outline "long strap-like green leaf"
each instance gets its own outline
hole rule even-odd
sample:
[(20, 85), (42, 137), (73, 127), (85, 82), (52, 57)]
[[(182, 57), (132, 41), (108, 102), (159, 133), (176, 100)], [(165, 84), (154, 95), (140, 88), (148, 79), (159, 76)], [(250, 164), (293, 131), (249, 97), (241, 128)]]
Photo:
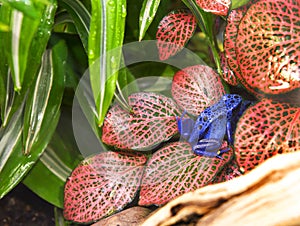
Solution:
[(59, 3), (62, 7), (66, 9), (74, 22), (77, 31), (81, 39), (83, 46), (87, 53), (88, 49), (88, 40), (89, 34), (90, 18), (91, 16), (89, 12), (81, 1), (77, 0), (61, 0), (63, 1), (59, 1)]
[(12, 10), (11, 19), (11, 43), (10, 66), (14, 83), (14, 87), (17, 92), (21, 90), (27, 64), (28, 56), (30, 45), (35, 33), (37, 33), (37, 29), (40, 22), (41, 17), (34, 19), (27, 17), (21, 12), (17, 10)]
[(151, 24), (155, 16), (159, 5), (161, 0), (144, 0), (143, 3), (142, 8), (140, 12), (139, 23), (139, 40), (140, 42), (143, 38), (148, 28)]
[(22, 114), (17, 111), (3, 131), (0, 135), (0, 147), (5, 147), (0, 149), (0, 159), (1, 164), (0, 171), (0, 199), (17, 184), (18, 184), (34, 164), (43, 152), (48, 144), (56, 128), (60, 114), (60, 107), (64, 90), (64, 78), (65, 74), (64, 63), (66, 60), (66, 47), (64, 43), (60, 42), (51, 49), (45, 52), (38, 76), (36, 80), (36, 85), (32, 87), (26, 100), (24, 120)]
[[(48, 4), (44, 5), (43, 3), (38, 4), (39, 14), (41, 16), (39, 20), (33, 19), (24, 14), (19, 22), (19, 25), (17, 21), (13, 21), (13, 11), (19, 13), (8, 5), (3, 4), (0, 8), (0, 22), (11, 27), (9, 31), (0, 31), (0, 51), (3, 55), (0, 62), (0, 103), (2, 126), (6, 126), (13, 114), (24, 100), (26, 94), (28, 89), (35, 78), (40, 65), (42, 55), (46, 47), (51, 31), (53, 24), (55, 11), (57, 7), (56, 0), (48, 0)], [(10, 92), (8, 84), (10, 84), (10, 77), (12, 78), (14, 87), (17, 92)], [(16, 41), (18, 47), (12, 47), (12, 38)], [(21, 25), (21, 33), (15, 32)], [(38, 21), (38, 26), (34, 25)], [(31, 24), (32, 20), (34, 24)]]
[(23, 140), (24, 150), (24, 154), (29, 154), (34, 146), (37, 146), (42, 138), (44, 137), (50, 132), (46, 125), (52, 125), (51, 119), (53, 119), (59, 110), (64, 88), (64, 73), (65, 71), (63, 62), (66, 61), (66, 44), (60, 41), (52, 50), (47, 50), (43, 56), (42, 65), (38, 75), (36, 79), (35, 84), (30, 91), (25, 108)]
[(120, 63), (121, 55), (121, 48), (111, 51), (112, 50), (122, 45), (123, 41), (125, 25), (126, 9), (126, 0), (92, 0), (92, 11), (89, 41), (89, 51), (88, 51), (90, 70), (90, 77), (97, 113), (97, 121), (98, 125), (102, 125), (106, 113), (112, 100), (115, 90), (118, 73), (117, 72)]

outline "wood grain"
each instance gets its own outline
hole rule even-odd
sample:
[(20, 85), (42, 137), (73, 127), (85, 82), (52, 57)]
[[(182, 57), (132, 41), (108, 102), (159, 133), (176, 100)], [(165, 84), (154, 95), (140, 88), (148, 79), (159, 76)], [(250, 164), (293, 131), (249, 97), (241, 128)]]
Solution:
[(300, 152), (293, 152), (295, 153), (282, 154), (269, 159), (249, 173), (240, 177), (227, 182), (208, 186), (189, 193), (185, 194), (170, 202), (153, 213), (143, 222), (142, 226), (167, 225), (259, 225), (300, 225)]

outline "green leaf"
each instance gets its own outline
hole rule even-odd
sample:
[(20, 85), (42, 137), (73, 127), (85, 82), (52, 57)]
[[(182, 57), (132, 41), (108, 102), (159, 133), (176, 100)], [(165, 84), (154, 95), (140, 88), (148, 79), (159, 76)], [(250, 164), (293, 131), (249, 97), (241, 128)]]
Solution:
[(82, 159), (79, 155), (79, 152), (75, 153), (76, 146), (69, 141), (66, 137), (62, 137), (56, 132), (52, 138), (51, 142), (47, 147), (43, 154), (32, 169), (24, 179), (23, 183), (39, 196), (50, 203), (58, 207), (63, 208), (63, 202), (64, 186), (67, 178), (71, 173), (73, 169), (77, 166)]
[(8, 125), (4, 129), (3, 126), (0, 130), (0, 181), (2, 185), (2, 180), (1, 173), (7, 162), (12, 153), (16, 150), (16, 151), (21, 153), (22, 151), (21, 141), (22, 129), (23, 131), (22, 123), (23, 121), (22, 116), (24, 105), (25, 104), (21, 104), (19, 108), (13, 116), (12, 119)]
[[(22, 152), (22, 141), (20, 137), (17, 143), (10, 155), (5, 165), (0, 173), (0, 199), (22, 180), (22, 179), (35, 163), (38, 158), (51, 138), (52, 132), (55, 128), (55, 126), (47, 125), (49, 130), (49, 135), (47, 133), (45, 137), (41, 137), (39, 144), (34, 147), (36, 149), (32, 153), (28, 155), (24, 155)], [(59, 118), (59, 113), (53, 117), (52, 121), (53, 125), (56, 125)]]
[[(64, 43), (59, 43), (51, 50), (49, 50), (45, 53), (39, 75), (37, 79), (37, 84), (42, 84), (38, 82), (40, 77), (41, 76), (48, 76), (52, 78), (49, 82), (53, 82), (51, 86), (47, 84), (40, 88), (34, 86), (27, 99), (25, 110), (23, 136), (26, 142), (29, 136), (30, 150), (26, 148), (23, 152), (27, 153), (27, 155), (22, 154), (22, 148), (23, 150), (21, 135), (17, 136), (20, 132), (13, 131), (13, 137), (8, 137), (10, 133), (2, 135), (0, 143), (7, 148), (1, 148), (1, 153), (5, 153), (5, 157), (1, 156), (0, 179), (0, 199), (8, 192), (16, 185), (17, 185), (31, 168), (40, 156), (48, 144), (57, 125), (60, 114), (60, 105), (62, 98), (64, 87), (64, 76), (65, 72), (63, 67), (66, 56), (66, 51)], [(18, 109), (16, 118), (12, 117), (4, 131), (9, 131), (13, 128), (18, 129), (22, 127), (18, 126), (14, 126), (13, 123), (20, 123), (22, 126), (22, 116)], [(51, 89), (48, 100), (47, 97), (44, 102), (45, 107), (38, 104), (33, 96), (38, 94), (37, 98), (40, 102), (40, 96), (41, 92), (48, 93), (49, 86)], [(36, 128), (37, 131), (33, 131), (33, 136), (27, 134), (31, 125), (30, 123), (39, 116), (40, 116), (41, 123), (35, 123), (33, 128)], [(30, 109), (36, 109), (38, 112), (34, 112)], [(45, 74), (47, 69), (49, 73)], [(35, 92), (38, 88), (39, 92)], [(8, 149), (10, 151), (4, 151)]]
[(70, 16), (66, 11), (62, 11), (56, 14), (56, 16), (55, 23), (53, 27), (53, 31), (57, 33), (78, 34), (77, 33), (77, 31), (73, 22), (73, 21)]
[[(28, 56), (27, 64), (23, 83), (23, 87), (19, 93), (14, 93), (10, 96), (14, 98), (7, 99), (7, 92), (6, 90), (2, 93), (0, 90), (0, 100), (1, 114), (3, 125), (1, 126), (6, 126), (12, 116), (19, 106), (23, 101), (30, 86), (35, 78), (41, 63), (41, 59), (51, 33), (51, 30), (53, 25), (55, 12), (57, 7), (56, 0), (49, 0), (50, 4), (46, 5), (41, 11), (42, 18), (39, 23), (36, 33), (35, 33), (29, 48), (27, 56)], [(9, 69), (7, 65), (10, 57), (11, 36), (11, 32), (0, 32), (0, 51), (4, 53), (6, 57), (4, 57), (0, 64), (0, 76), (2, 81), (7, 82), (7, 77), (9, 73)], [(0, 17), (2, 22), (8, 25), (11, 19), (10, 14), (11, 10), (9, 6), (3, 4), (0, 9)], [(1, 101), (6, 99), (11, 101), (11, 103), (1, 103)], [(8, 108), (4, 108), (3, 105), (10, 107)], [(3, 111), (6, 109), (8, 111)]]
[[(119, 1), (115, 0), (109, 0), (108, 2), (101, 0), (92, 0), (92, 14), (89, 41), (89, 49), (88, 53), (89, 59), (91, 84), (95, 101), (97, 114), (96, 116), (98, 125), (101, 126), (103, 122), (106, 113), (112, 100), (116, 86), (116, 83), (118, 75), (117, 70), (118, 72), (121, 56), (121, 48), (116, 48), (121, 46), (123, 42), (124, 34), (126, 11), (126, 0)], [(109, 51), (114, 49), (114, 51)]]
[[(24, 157), (22, 154), (22, 145), (21, 141), (22, 131), (22, 116), (24, 105), (25, 104), (21, 104), (18, 109), (13, 116), (11, 121), (8, 123), (7, 127), (0, 129), (0, 199), (12, 189), (17, 183), (16, 179), (14, 176), (16, 171), (20, 170), (20, 161), (16, 160), (16, 156)], [(22, 168), (25, 172), (26, 166)]]
[(33, 19), (29, 17), (24, 16), (22, 12), (15, 10), (11, 10), (11, 19), (10, 23), (11, 35), (9, 54), (9, 63), (11, 71), (14, 84), (15, 91), (19, 91), (21, 90), (25, 74), (25, 69), (26, 71), (28, 57), (30, 45), (33, 39), (34, 35), (37, 31), (40, 19), (41, 18)]
[[(5, 116), (7, 109), (8, 104), (8, 100), (7, 100), (11, 93), (7, 91), (7, 83), (9, 80), (10, 76), (8, 64), (8, 58), (6, 57), (2, 57), (0, 61), (0, 101), (1, 119), (4, 125), (5, 117)], [(0, 52), (4, 55), (6, 55), (7, 47), (7, 43), (9, 43), (10, 28), (9, 25), (10, 15), (10, 11), (9, 6), (3, 4), (0, 8), (0, 20), (1, 24), (3, 24), (8, 27), (8, 31), (6, 31), (0, 30)]]
[(9, 26), (8, 25), (1, 22), (0, 23), (0, 31), (7, 32), (9, 31)]
[(41, 1), (23, 0), (1, 0), (1, 2), (2, 2), (9, 5), (12, 8), (19, 11), (25, 15), (32, 18), (32, 19), (36, 19), (39, 18), (40, 14), (40, 12), (38, 8), (36, 7), (35, 2), (44, 2), (45, 5), (46, 1)]
[(235, 9), (240, 7), (248, 3), (250, 0), (231, 0), (231, 9)]
[(65, 8), (74, 22), (77, 31), (81, 39), (83, 45), (86, 52), (88, 51), (88, 43), (89, 31), (91, 15), (83, 3), (78, 0), (63, 0), (58, 3), (64, 8)]
[(42, 198), (56, 206), (61, 208), (63, 204), (63, 191), (66, 178), (69, 174), (78, 164), (83, 159), (77, 147), (72, 128), (72, 111), (68, 108), (64, 108), (62, 111), (61, 117), (55, 132), (51, 140), (43, 154), (34, 167), (30, 171), (24, 179), (23, 183)]
[(139, 25), (140, 30), (139, 31), (139, 40), (140, 42), (143, 38), (148, 28), (152, 22), (156, 14), (158, 7), (160, 3), (160, 0), (144, 0), (143, 3), (142, 8), (140, 12)]
[[(78, 112), (82, 111), (88, 123), (91, 128), (93, 133), (96, 135), (96, 139), (100, 141), (101, 133), (101, 132), (97, 124), (97, 120), (95, 110), (96, 112), (95, 107), (92, 90), (91, 89), (91, 84), (89, 78), (86, 74), (85, 76), (87, 76), (80, 80), (80, 81), (77, 87), (75, 95), (75, 98), (73, 102), (73, 114), (72, 116), (74, 120), (75, 126), (73, 129), (76, 130), (76, 124), (81, 120), (78, 120), (78, 117), (80, 117), (80, 113)], [(100, 143), (98, 144), (103, 145), (101, 141)], [(77, 108), (80, 107), (80, 109)]]
[(137, 82), (136, 84), (136, 79), (133, 74), (132, 74), (128, 68), (129, 67), (123, 67), (119, 72), (118, 80), (119, 94), (121, 94), (123, 100), (127, 100), (126, 101), (127, 104), (128, 96), (134, 92), (138, 92), (139, 90)]
[(47, 50), (43, 57), (41, 69), (35, 82), (35, 86), (30, 90), (25, 109), (24, 123), (23, 142), (24, 150), (25, 154), (29, 154), (33, 148), (35, 146), (40, 143), (41, 138), (46, 137), (50, 132), (50, 134), (54, 132), (49, 128), (56, 129), (56, 124), (51, 120), (55, 118), (59, 111), (64, 89), (64, 80), (65, 70), (64, 65), (66, 61), (67, 54), (67, 50), (64, 42), (60, 42), (51, 50)]

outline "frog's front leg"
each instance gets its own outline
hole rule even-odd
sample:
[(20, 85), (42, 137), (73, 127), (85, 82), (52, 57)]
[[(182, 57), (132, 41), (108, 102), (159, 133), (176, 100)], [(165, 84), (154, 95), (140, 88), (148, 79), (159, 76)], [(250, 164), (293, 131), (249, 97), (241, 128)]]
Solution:
[(221, 149), (222, 143), (220, 140), (210, 139), (201, 139), (198, 144), (193, 147), (193, 150), (196, 155), (211, 157), (216, 157), (222, 159), (221, 154), (230, 150), (231, 149), (227, 148)]
[(184, 111), (180, 118), (178, 117), (176, 117), (178, 130), (181, 136), (182, 137), (186, 140), (188, 140), (193, 129), (195, 122), (190, 118), (184, 118), (184, 116), (186, 113), (186, 111)]
[(219, 150), (222, 144), (221, 142), (220, 144), (220, 140), (214, 139), (203, 139), (199, 141), (198, 144), (193, 147), (193, 150), (196, 155), (199, 155), (211, 157), (219, 157), (220, 159), (219, 153), (220, 155), (220, 151)]
[(226, 112), (222, 113), (224, 114), (220, 114), (218, 118), (213, 122), (211, 124), (207, 132), (204, 137), (204, 138), (199, 140), (196, 145), (193, 146), (193, 152), (198, 155), (202, 155), (204, 156), (222, 158), (220, 155), (225, 152), (229, 150), (230, 149), (226, 149), (220, 150), (222, 146), (223, 140), (226, 130), (226, 120), (227, 122)]
[(200, 139), (204, 138), (206, 131), (210, 129), (209, 128), (211, 124), (215, 119), (215, 113), (213, 107), (213, 106), (205, 109), (198, 117), (191, 132), (188, 142), (193, 146), (197, 144), (199, 140)]

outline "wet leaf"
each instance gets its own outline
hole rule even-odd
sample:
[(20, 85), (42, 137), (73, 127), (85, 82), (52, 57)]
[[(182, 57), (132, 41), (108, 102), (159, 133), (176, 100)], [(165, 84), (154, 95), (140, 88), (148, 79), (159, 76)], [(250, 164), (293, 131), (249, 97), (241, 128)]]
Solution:
[(126, 9), (126, 0), (119, 1), (115, 0), (111, 0), (106, 2), (99, 0), (92, 0), (91, 3), (92, 7), (90, 29), (90, 33), (88, 43), (88, 49), (89, 65), (91, 85), (95, 102), (96, 110), (97, 123), (100, 127), (102, 125), (106, 114), (111, 104), (115, 90), (119, 67), (122, 53), (122, 49), (121, 47), (123, 42), (125, 27), (125, 22), (127, 10)]
[(265, 93), (272, 94), (277, 94), (286, 92), (294, 89), (300, 87), (300, 72), (299, 68), (300, 62), (300, 41), (299, 37), (300, 31), (300, 2), (295, 0), (267, 0), (265, 1), (260, 1), (252, 5), (240, 22), (239, 27), (236, 46), (238, 63), (244, 80), (248, 85)]
[(228, 12), (231, 2), (230, 0), (196, 0), (196, 2), (200, 8), (201, 8), (205, 11), (210, 12), (217, 15), (226, 16)]
[(206, 108), (214, 104), (222, 97), (225, 92), (219, 76), (213, 69), (207, 66), (203, 65), (195, 65), (181, 70), (174, 75), (172, 86), (172, 95), (175, 100), (180, 107), (190, 113), (197, 116)]
[(159, 94), (143, 92), (130, 95), (128, 99), (131, 110), (129, 113), (118, 105), (114, 105), (109, 111), (104, 122), (102, 140), (106, 144), (114, 146), (118, 148), (145, 151), (152, 149), (155, 145), (168, 140), (177, 133), (177, 127), (176, 116), (180, 115), (178, 108), (173, 100), (165, 96)]
[(144, 0), (143, 3), (142, 8), (140, 12), (139, 25), (139, 40), (140, 42), (143, 38), (148, 28), (151, 24), (155, 16), (159, 5), (161, 1), (162, 0)]
[[(44, 103), (45, 108), (42, 112), (39, 103), (38, 106), (39, 112), (34, 112), (30, 111), (33, 105), (38, 104), (33, 99), (34, 92), (37, 87), (33, 86), (32, 91), (29, 95), (26, 103), (24, 120), (22, 115), (20, 112), (23, 107), (23, 103), (19, 108), (9, 122), (7, 126), (3, 130), (5, 134), (0, 134), (1, 139), (0, 142), (1, 155), (0, 168), (0, 198), (8, 192), (21, 181), (42, 154), (49, 142), (54, 132), (60, 116), (60, 106), (64, 89), (64, 57), (66, 57), (66, 53), (63, 44), (59, 42), (51, 50), (49, 49), (45, 54), (43, 60), (43, 64), (41, 67), (41, 73), (45, 73), (45, 70), (51, 68), (51, 70), (46, 71), (52, 74), (47, 74), (52, 79), (50, 87), (47, 85), (43, 84), (43, 87), (38, 87), (48, 93), (48, 88), (50, 88), (49, 98)], [(37, 119), (34, 117), (39, 113), (40, 121), (31, 128), (37, 129), (33, 132), (29, 132), (33, 134), (28, 134), (30, 126), (30, 123)], [(28, 149), (24, 150), (24, 146), (22, 146), (22, 140), (30, 140), (30, 150)], [(40, 96), (35, 98), (42, 100), (43, 98)], [(45, 60), (48, 56), (52, 59)], [(43, 77), (44, 75), (39, 75)], [(49, 80), (44, 81), (49, 82)]]
[(121, 210), (129, 203), (133, 200), (139, 187), (145, 163), (147, 159), (142, 155), (131, 155), (114, 152), (105, 152), (84, 160), (72, 173), (65, 186), (64, 213), (65, 218), (76, 222), (85, 223), (95, 221)]
[(288, 104), (277, 102), (267, 99), (263, 99), (255, 105), (248, 108), (238, 122), (237, 129), (235, 135), (235, 149), (238, 163), (246, 172), (252, 169), (257, 165), (274, 155), (281, 153), (291, 152), (300, 150), (300, 108), (294, 107)]
[[(30, 92), (27, 99), (24, 116), (23, 146), (25, 154), (29, 154), (31, 150), (40, 149), (40, 142), (46, 142), (45, 135), (53, 134), (55, 130), (58, 121), (54, 120), (60, 113), (60, 106), (62, 99), (64, 90), (65, 70), (64, 64), (67, 57), (67, 50), (65, 42), (58, 42), (51, 50), (47, 50), (43, 56), (41, 68), (35, 81), (35, 85), (31, 87)], [(48, 141), (43, 145), (47, 145)]]
[(41, 14), (34, 19), (26, 16), (21, 12), (17, 10), (11, 10), (11, 19), (10, 24), (11, 34), (11, 38), (10, 42), (11, 48), (7, 49), (8, 56), (9, 60), (9, 65), (11, 70), (12, 76), (11, 74), (14, 84), (14, 89), (19, 92), (22, 88), (23, 82), (25, 76), (26, 68), (28, 65), (28, 56), (31, 43), (34, 39), (34, 35), (38, 30), (38, 26), (42, 18)]
[(184, 46), (191, 37), (196, 28), (196, 21), (194, 16), (190, 12), (181, 10), (179, 11), (174, 11), (170, 13), (161, 20), (157, 32), (156, 37), (157, 41), (157, 45), (159, 52), (159, 56), (161, 60), (165, 60), (179, 52)]
[(212, 158), (193, 154), (190, 144), (186, 142), (174, 142), (162, 148), (153, 154), (152, 158), (148, 161), (143, 178), (139, 201), (139, 205), (150, 205), (154, 204), (159, 205), (163, 204), (178, 196), (206, 185), (213, 180), (215, 176), (232, 157), (232, 150), (221, 155), (224, 160), (216, 158)]
[[(24, 100), (26, 96), (28, 89), (31, 85), (37, 74), (40, 66), (41, 60), (49, 39), (54, 21), (55, 11), (56, 13), (57, 5), (56, 0), (48, 0), (49, 4), (48, 3), (45, 7), (42, 2), (43, 8), (40, 9), (41, 18), (38, 25), (37, 29), (33, 36), (32, 41), (28, 50), (22, 57), (24, 57), (26, 54), (28, 58), (26, 59), (27, 63), (22, 88), (18, 93), (16, 92), (12, 93), (9, 98), (6, 95), (5, 110), (2, 107), (3, 126), (6, 126), (12, 116)], [(10, 51), (11, 41), (12, 37), (10, 32), (5, 33), (1, 33), (0, 38), (0, 50), (7, 53), (0, 65), (1, 76), (10, 76), (7, 65), (6, 60), (11, 58), (10, 55), (11, 49)], [(0, 20), (6, 22), (4, 23), (9, 24), (10, 15), (10, 11), (9, 6), (5, 5), (1, 6)], [(24, 41), (30, 43), (27, 36), (25, 31), (22, 35), (20, 42)], [(26, 29), (32, 29), (30, 22), (30, 18), (29, 17), (26, 23)], [(14, 59), (19, 59), (16, 55)], [(7, 81), (6, 78), (0, 80)], [(23, 48), (20, 52), (24, 52)], [(2, 95), (1, 91), (0, 95)], [(9, 102), (8, 104), (7, 99)]]
[(41, 0), (43, 1), (25, 0), (2, 0), (3, 3), (7, 4), (12, 8), (22, 13), (26, 16), (31, 17), (29, 18), (35, 19), (39, 18), (40, 14), (40, 11), (38, 6), (37, 8), (37, 3), (46, 3), (46, 1)]

